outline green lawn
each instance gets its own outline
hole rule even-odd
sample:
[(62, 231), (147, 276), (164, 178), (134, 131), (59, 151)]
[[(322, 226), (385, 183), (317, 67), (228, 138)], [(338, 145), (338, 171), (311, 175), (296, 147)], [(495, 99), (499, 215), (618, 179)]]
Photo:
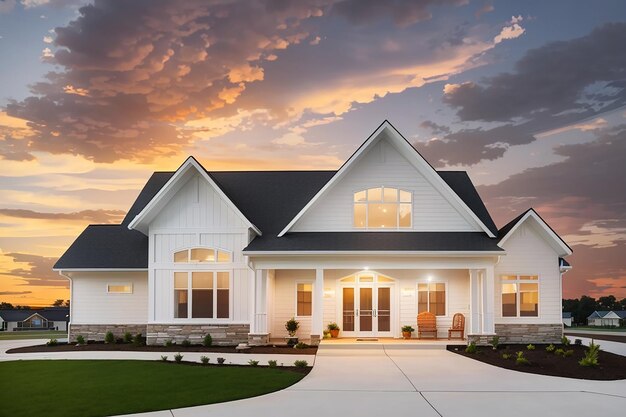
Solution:
[(38, 360), (34, 361), (22, 361), (0, 362), (0, 412), (1, 416), (91, 417), (152, 411), (228, 401), (261, 395), (285, 388), (300, 380), (305, 375), (292, 371), (278, 368), (225, 366), (199, 366), (151, 361)]
[(48, 339), (54, 338), (58, 339), (67, 337), (67, 331), (4, 331), (0, 333), (0, 340), (8, 340), (31, 339)]

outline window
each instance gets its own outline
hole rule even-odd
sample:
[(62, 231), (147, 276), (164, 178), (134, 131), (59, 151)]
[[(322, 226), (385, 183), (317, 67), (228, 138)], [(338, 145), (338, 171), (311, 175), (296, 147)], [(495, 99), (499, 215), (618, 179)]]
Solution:
[(174, 263), (212, 263), (219, 262), (217, 263), (231, 262), (232, 256), (230, 252), (219, 249), (207, 248), (193, 248), (174, 252)]
[(501, 279), (502, 309), (502, 317), (538, 317), (538, 276), (534, 275), (503, 275)]
[(418, 314), (423, 312), (428, 311), (438, 316), (446, 316), (446, 287), (445, 283), (418, 283)]
[(379, 188), (372, 188), (354, 193), (354, 227), (358, 228), (373, 229), (387, 229), (410, 228), (412, 220), (412, 196), (410, 192), (404, 191), (389, 187), (381, 187)]
[(133, 292), (133, 288), (131, 284), (119, 284), (115, 283), (117, 284), (107, 284), (107, 291), (108, 293), (121, 294), (129, 294)]
[(296, 315), (300, 317), (312, 315), (312, 292), (313, 284), (309, 283), (297, 283), (297, 310)]
[(223, 271), (195, 271), (191, 272), (174, 272), (174, 297), (175, 303), (174, 318), (229, 318), (230, 312), (229, 306), (230, 277), (230, 273)]

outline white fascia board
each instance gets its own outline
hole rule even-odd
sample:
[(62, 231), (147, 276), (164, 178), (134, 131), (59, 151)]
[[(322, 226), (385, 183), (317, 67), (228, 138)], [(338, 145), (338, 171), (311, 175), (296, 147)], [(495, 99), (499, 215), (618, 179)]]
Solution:
[(447, 257), (452, 256), (459, 256), (463, 257), (474, 256), (502, 256), (506, 255), (506, 251), (244, 251), (243, 254), (247, 256), (296, 256), (309, 255), (313, 256), (326, 255), (345, 255), (349, 256), (370, 255), (380, 255), (401, 257), (410, 256), (443, 256)]
[(281, 237), (290, 230), (293, 226), (315, 202), (340, 180), (371, 146), (375, 144), (381, 136), (384, 131), (389, 132), (389, 137), (399, 146), (407, 150), (404, 154), (415, 167), (430, 180), (433, 185), (439, 189), (442, 193), (451, 203), (455, 203), (460, 209), (464, 210), (471, 219), (475, 221), (488, 236), (492, 238), (496, 236), (489, 229), (439, 175), (436, 171), (407, 141), (386, 119), (368, 138), (344, 164), (337, 172), (287, 225), (277, 236)]
[(570, 255), (572, 254), (572, 251), (563, 241), (546, 223), (535, 211), (531, 208), (497, 244), (501, 247), (515, 232), (520, 226), (530, 218), (534, 219), (535, 221), (547, 235), (551, 237), (551, 238), (562, 251), (559, 255), (560, 257)]
[(156, 206), (176, 187), (180, 187), (180, 179), (193, 167), (212, 187), (227, 204), (241, 219), (245, 223), (254, 230), (257, 235), (262, 235), (261, 231), (249, 220), (243, 214), (239, 209), (226, 195), (210, 176), (207, 172), (196, 159), (190, 156), (179, 168), (175, 173), (144, 208), (128, 225), (128, 229), (135, 229), (145, 234), (148, 228), (140, 224)]
[(148, 268), (53, 268), (52, 270), (56, 272), (60, 272), (61, 273), (65, 271), (72, 272), (135, 272), (148, 271)]

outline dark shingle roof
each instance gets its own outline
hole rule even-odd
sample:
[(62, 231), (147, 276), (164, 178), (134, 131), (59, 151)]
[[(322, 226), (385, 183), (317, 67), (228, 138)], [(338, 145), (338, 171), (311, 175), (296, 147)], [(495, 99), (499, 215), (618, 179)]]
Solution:
[(66, 321), (69, 313), (69, 308), (46, 308), (42, 309), (33, 309), (29, 310), (21, 309), (12, 309), (0, 310), (0, 316), (5, 321), (17, 322), (18, 321), (23, 321), (35, 314), (38, 314), (46, 319), (50, 321)]

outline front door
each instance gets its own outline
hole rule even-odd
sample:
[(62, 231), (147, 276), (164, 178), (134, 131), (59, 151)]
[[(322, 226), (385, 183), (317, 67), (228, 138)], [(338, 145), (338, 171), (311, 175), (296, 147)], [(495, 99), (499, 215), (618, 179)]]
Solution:
[(342, 293), (342, 335), (354, 337), (391, 337), (392, 297), (393, 281), (389, 278), (371, 274), (360, 274), (349, 279), (347, 283), (342, 283), (341, 289)]

